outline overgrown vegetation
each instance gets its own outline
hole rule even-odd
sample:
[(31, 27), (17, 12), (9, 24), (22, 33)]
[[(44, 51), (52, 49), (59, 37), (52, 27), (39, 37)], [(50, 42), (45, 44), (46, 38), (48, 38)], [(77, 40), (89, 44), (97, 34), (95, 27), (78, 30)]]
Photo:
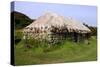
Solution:
[(21, 40), (23, 36), (22, 32), (20, 31), (22, 30), (18, 30), (14, 32), (14, 36), (15, 44), (19, 43)]
[(84, 23), (83, 24), (91, 30), (91, 35), (93, 36), (97, 36), (97, 27), (90, 26)]
[[(28, 42), (31, 44), (27, 44), (26, 41), (25, 41), (22, 39), (17, 43), (14, 44), (18, 44), (14, 46), (15, 50), (15, 65), (20, 65), (35, 64), (41, 64), (56, 63), (68, 62), (87, 61), (91, 61), (91, 60), (93, 61), (97, 59), (97, 44), (96, 46), (97, 42), (95, 41), (97, 41), (95, 36), (92, 36), (90, 39), (90, 43), (89, 45), (84, 42), (76, 43), (70, 40), (66, 40), (61, 43), (53, 45), (50, 45), (53, 47), (49, 47), (48, 45), (49, 44), (44, 41), (35, 40), (31, 39)], [(26, 45), (30, 45), (31, 47), (32, 48), (27, 48)], [(19, 36), (20, 38), (22, 34), (20, 34)]]

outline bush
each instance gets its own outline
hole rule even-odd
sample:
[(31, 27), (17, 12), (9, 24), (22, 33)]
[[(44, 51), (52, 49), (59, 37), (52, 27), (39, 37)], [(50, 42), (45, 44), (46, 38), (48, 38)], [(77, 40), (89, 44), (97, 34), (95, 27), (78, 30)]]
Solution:
[(21, 41), (22, 37), (22, 32), (18, 31), (15, 31), (14, 35), (15, 34), (14, 36), (15, 44), (17, 44)]

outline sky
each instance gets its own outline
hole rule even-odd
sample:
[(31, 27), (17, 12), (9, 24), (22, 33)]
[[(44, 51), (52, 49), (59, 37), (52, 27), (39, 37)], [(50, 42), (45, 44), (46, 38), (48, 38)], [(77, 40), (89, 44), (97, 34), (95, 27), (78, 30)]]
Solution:
[[(77, 20), (82, 22), (83, 24), (83, 22), (89, 25), (90, 26), (97, 26), (97, 7), (95, 6), (79, 5), (75, 5), (67, 4), (60, 4), (48, 3), (44, 3), (30, 2), (19, 1), (15, 1), (14, 3), (14, 11), (17, 11), (22, 13), (26, 15), (32, 19), (36, 19), (42, 15), (47, 11), (56, 13), (65, 17), (71, 17)], [(11, 10), (12, 8), (13, 6), (11, 6)]]

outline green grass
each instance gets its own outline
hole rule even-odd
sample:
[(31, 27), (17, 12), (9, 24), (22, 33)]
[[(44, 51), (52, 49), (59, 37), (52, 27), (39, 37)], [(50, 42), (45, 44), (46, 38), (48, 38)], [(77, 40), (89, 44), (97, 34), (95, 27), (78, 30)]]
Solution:
[[(33, 48), (35, 47), (28, 49), (30, 48), (26, 48), (24, 43), (22, 39), (17, 45), (15, 45), (14, 49), (15, 47), (15, 65), (25, 65), (29, 64), (27, 65), (34, 64), (41, 64), (56, 63), (60, 63), (73, 62), (88, 61), (93, 61), (97, 60), (97, 41), (95, 37), (91, 37), (90, 42), (90, 44), (89, 45), (81, 42), (79, 43), (75, 43), (71, 41), (67, 41), (67, 40), (62, 44), (57, 46), (53, 46), (49, 48), (50, 47), (39, 47)], [(41, 44), (42, 46), (42, 43)]]

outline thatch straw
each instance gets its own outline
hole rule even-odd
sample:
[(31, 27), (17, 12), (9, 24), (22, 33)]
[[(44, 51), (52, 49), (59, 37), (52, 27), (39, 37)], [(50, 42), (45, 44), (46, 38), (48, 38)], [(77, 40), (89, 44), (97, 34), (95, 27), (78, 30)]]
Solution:
[(89, 29), (80, 22), (72, 18), (67, 18), (69, 17), (66, 18), (62, 16), (55, 13), (47, 12), (49, 13), (46, 13), (42, 16), (41, 16), (35, 21), (26, 27), (24, 28), (24, 32), (34, 31), (33, 32), (39, 31), (40, 32), (45, 31), (49, 31), (52, 29), (52, 25), (53, 26), (59, 29), (66, 28), (67, 28), (68, 32), (72, 32), (83, 33), (87, 33), (91, 32)]

